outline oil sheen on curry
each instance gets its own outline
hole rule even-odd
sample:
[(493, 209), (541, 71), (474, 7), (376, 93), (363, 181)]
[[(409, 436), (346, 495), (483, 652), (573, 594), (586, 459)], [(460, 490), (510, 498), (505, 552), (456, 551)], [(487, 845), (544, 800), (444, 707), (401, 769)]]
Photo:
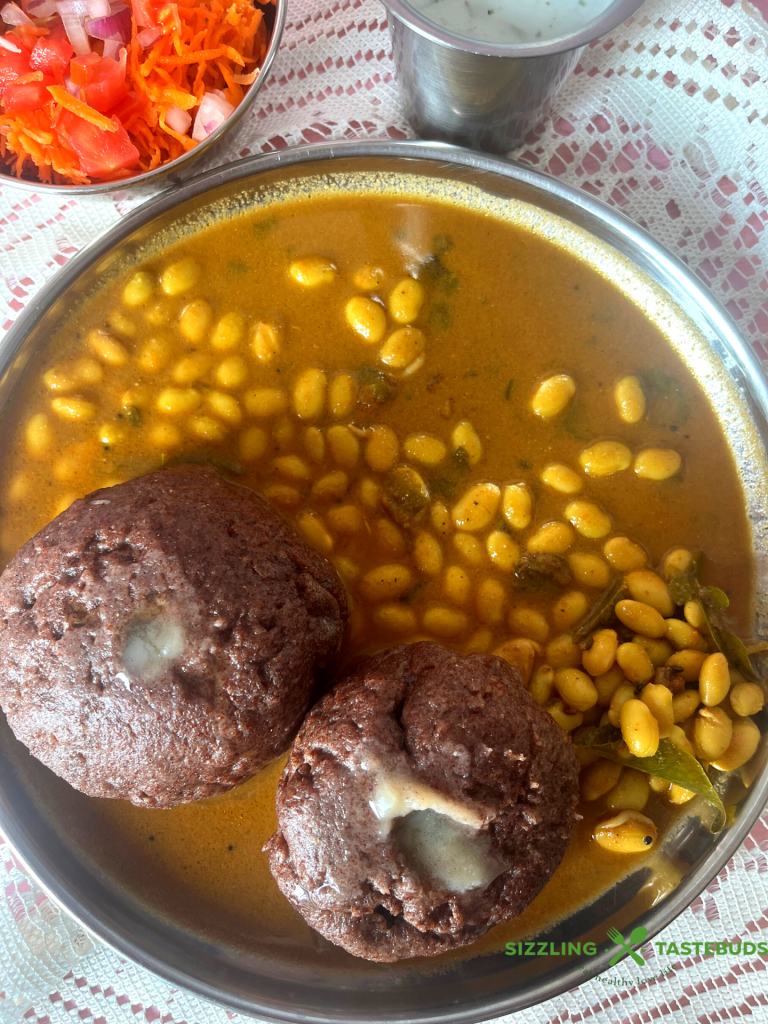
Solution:
[[(264, 495), (340, 571), (352, 602), (342, 661), (411, 640), (431, 638), (462, 652), (498, 653), (517, 668), (535, 699), (570, 736), (606, 724), (623, 726), (622, 705), (666, 671), (681, 681), (662, 708), (646, 693), (657, 730), (686, 744), (701, 761), (739, 768), (737, 752), (706, 747), (713, 737), (698, 722), (703, 707), (720, 712), (738, 730), (762, 704), (735, 670), (715, 702), (719, 664), (694, 601), (676, 608), (666, 581), (703, 552), (706, 580), (729, 594), (729, 626), (746, 631), (750, 609), (751, 551), (740, 481), (710, 403), (663, 335), (628, 298), (575, 256), (522, 228), (445, 203), (329, 195), (251, 211), (185, 239), (108, 285), (59, 330), (7, 412), (2, 463), (1, 562), (77, 497), (176, 462), (203, 462)], [(300, 952), (317, 941), (278, 892), (261, 847), (275, 830), (274, 793), (284, 757), (230, 793), (167, 810), (146, 810), (121, 801), (89, 800), (82, 841), (117, 879), (181, 921), (247, 945), (268, 935)], [(681, 787), (582, 750), (580, 819), (564, 859), (549, 884), (520, 917), (489, 932), (470, 952), (498, 950), (510, 939), (535, 933), (596, 896), (648, 855), (636, 833), (623, 839), (622, 815), (639, 815), (641, 833), (659, 837), (693, 794)], [(581, 645), (571, 632), (618, 577), (627, 579), (619, 630), (602, 629)], [(646, 629), (649, 608), (664, 626)]]

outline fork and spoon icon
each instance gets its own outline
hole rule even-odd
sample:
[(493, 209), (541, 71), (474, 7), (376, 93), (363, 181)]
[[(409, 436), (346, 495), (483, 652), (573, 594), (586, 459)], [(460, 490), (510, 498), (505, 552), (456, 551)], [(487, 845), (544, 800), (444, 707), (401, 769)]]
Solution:
[(643, 926), (637, 926), (631, 932), (628, 940), (625, 940), (623, 936), (616, 928), (610, 927), (607, 930), (607, 936), (617, 945), (622, 947), (612, 958), (609, 962), (610, 966), (614, 966), (626, 951), (640, 967), (645, 966), (645, 960), (636, 952), (630, 947), (643, 943), (647, 937), (647, 928)]

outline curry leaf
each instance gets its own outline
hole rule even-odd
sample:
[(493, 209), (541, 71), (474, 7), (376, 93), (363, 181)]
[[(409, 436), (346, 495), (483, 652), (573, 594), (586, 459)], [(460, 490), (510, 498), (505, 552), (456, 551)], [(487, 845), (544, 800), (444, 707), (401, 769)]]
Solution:
[(757, 678), (745, 646), (741, 639), (722, 626), (718, 612), (728, 607), (729, 603), (727, 596), (718, 588), (710, 587), (701, 587), (697, 596), (697, 600), (702, 611), (708, 627), (717, 647), (726, 658), (730, 665), (739, 671), (749, 679), (753, 680)]
[(599, 752), (601, 756), (621, 764), (658, 777), (697, 794), (717, 809), (717, 816), (711, 827), (714, 834), (722, 830), (726, 816), (723, 803), (701, 765), (694, 755), (679, 747), (669, 738), (660, 739), (657, 751), (652, 757), (635, 757), (627, 751), (619, 729), (609, 726), (589, 728), (573, 740), (575, 745), (588, 747)]
[(624, 598), (627, 592), (627, 585), (624, 577), (619, 577), (606, 589), (593, 606), (576, 626), (572, 632), (571, 638), (574, 643), (581, 643), (602, 627), (611, 622), (615, 614), (615, 605)]
[(448, 466), (442, 474), (432, 481), (430, 487), (430, 492), (434, 495), (450, 501), (455, 495), (458, 489), (469, 477), (471, 469), (466, 451), (462, 448), (455, 448), (449, 456)]
[(638, 375), (646, 398), (646, 417), (652, 424), (666, 428), (684, 426), (690, 415), (690, 404), (679, 381), (658, 368), (652, 368)]
[(682, 606), (688, 601), (696, 598), (699, 588), (699, 583), (703, 562), (703, 555), (699, 552), (693, 559), (688, 569), (673, 574), (668, 583), (670, 594), (675, 604)]

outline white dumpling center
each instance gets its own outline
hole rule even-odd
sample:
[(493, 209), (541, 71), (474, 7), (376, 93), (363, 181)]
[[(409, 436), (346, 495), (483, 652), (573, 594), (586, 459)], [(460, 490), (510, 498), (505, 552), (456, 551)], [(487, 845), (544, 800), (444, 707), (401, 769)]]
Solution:
[(186, 643), (185, 631), (178, 621), (167, 616), (160, 616), (147, 620), (137, 620), (133, 623), (124, 649), (123, 664), (130, 676), (139, 679), (151, 679), (164, 672), (170, 663), (179, 658), (184, 651)]

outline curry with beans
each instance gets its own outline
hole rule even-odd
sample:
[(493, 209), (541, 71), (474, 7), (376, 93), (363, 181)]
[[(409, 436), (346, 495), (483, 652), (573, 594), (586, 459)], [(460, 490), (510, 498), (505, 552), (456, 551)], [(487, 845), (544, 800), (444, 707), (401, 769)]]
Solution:
[[(582, 766), (580, 820), (566, 858), (545, 890), (521, 916), (472, 948), (499, 949), (507, 939), (534, 932), (597, 895), (645, 857), (676, 813), (707, 787), (690, 765), (742, 773), (746, 785), (760, 732), (751, 717), (763, 707), (763, 690), (722, 637), (749, 627), (751, 544), (738, 474), (708, 399), (661, 332), (631, 300), (589, 266), (530, 231), (449, 204), (389, 197), (329, 196), (248, 212), (179, 242), (107, 286), (58, 332), (4, 417), (2, 561), (76, 497), (179, 460), (203, 461), (264, 494), (342, 574), (353, 607), (342, 659), (418, 638), (437, 639), (464, 652), (496, 652), (517, 667), (535, 699), (574, 739)], [(275, 828), (274, 793), (282, 759), (230, 794), (160, 812), (112, 801), (95, 801), (87, 842), (119, 880), (144, 892), (178, 918), (247, 943), (266, 931), (300, 949), (313, 941), (308, 930), (283, 903), (260, 848)], [(688, 757), (688, 775), (666, 770), (671, 747)], [(701, 554), (707, 578), (723, 590), (709, 591), (698, 580)]]

